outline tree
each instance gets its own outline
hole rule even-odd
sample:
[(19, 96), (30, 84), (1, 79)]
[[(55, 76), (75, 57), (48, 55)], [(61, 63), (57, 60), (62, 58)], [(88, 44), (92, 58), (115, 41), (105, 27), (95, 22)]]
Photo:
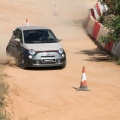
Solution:
[(120, 15), (120, 0), (105, 0), (105, 1), (109, 8), (111, 14)]
[[(109, 8), (108, 17), (111, 13), (112, 16), (114, 13), (115, 17), (108, 21), (105, 22), (107, 23), (103, 24), (109, 29), (109, 33), (104, 37), (100, 38), (102, 39), (102, 42), (106, 42), (113, 41), (114, 43), (118, 43), (120, 40), (120, 0), (107, 0), (106, 3), (108, 6)], [(107, 17), (107, 16), (103, 16), (106, 17)]]

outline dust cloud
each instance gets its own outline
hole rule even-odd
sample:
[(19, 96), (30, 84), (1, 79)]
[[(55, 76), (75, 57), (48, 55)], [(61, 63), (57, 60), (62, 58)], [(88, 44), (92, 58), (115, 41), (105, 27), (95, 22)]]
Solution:
[[(0, 61), (2, 61), (4, 65), (5, 64), (12, 66), (17, 64), (15, 60), (11, 57), (6, 56), (6, 47), (9, 41), (11, 36), (12, 36), (12, 32), (16, 27), (25, 25), (26, 24), (25, 22), (26, 18), (28, 18), (30, 25), (35, 25), (50, 27), (55, 34), (57, 38), (58, 37), (62, 38), (62, 40), (61, 44), (66, 41), (67, 42), (69, 42), (69, 39), (75, 39), (76, 37), (81, 38), (85, 35), (80, 31), (82, 31), (81, 27), (86, 16), (88, 12), (89, 5), (90, 7), (91, 2), (87, 2), (90, 4), (86, 4), (81, 0), (81, 2), (77, 0), (76, 0), (75, 5), (73, 1), (74, 0), (69, 1), (69, 6), (67, 0), (63, 1), (65, 2), (64, 5), (62, 1), (51, 1), (47, 0), (42, 6), (41, 9), (38, 5), (39, 1), (33, 1), (35, 2), (24, 0), (21, 1), (23, 2), (18, 2), (21, 0), (17, 0), (13, 2), (13, 0), (10, 1), (6, 0), (5, 0), (0, 2), (1, 7), (0, 10), (1, 11), (0, 20), (1, 25), (0, 32), (1, 36), (0, 41)], [(57, 16), (54, 16), (54, 13), (57, 13)], [(85, 9), (86, 6), (86, 10), (82, 11), (81, 9)], [(80, 17), (77, 18), (75, 17), (79, 15)], [(11, 16), (15, 16), (16, 17), (11, 17)], [(14, 24), (11, 23), (15, 22), (14, 23)]]
[(2, 58), (0, 58), (0, 64), (7, 65), (13, 67), (18, 66), (18, 62), (15, 60), (16, 59), (10, 56), (5, 56)]

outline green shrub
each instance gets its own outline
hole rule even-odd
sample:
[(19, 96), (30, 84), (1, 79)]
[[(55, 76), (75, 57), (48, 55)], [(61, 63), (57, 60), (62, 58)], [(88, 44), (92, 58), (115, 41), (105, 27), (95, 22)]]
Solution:
[(9, 86), (4, 80), (5, 75), (6, 76), (3, 72), (3, 68), (5, 67), (1, 64), (0, 65), (0, 120), (10, 120), (7, 114), (6, 112), (5, 114), (5, 110), (6, 104), (5, 99), (8, 92)]
[(116, 16), (116, 17), (108, 22), (107, 21), (105, 25), (109, 30), (109, 32), (106, 36), (102, 37), (101, 38), (102, 42), (114, 41), (112, 42), (117, 43), (120, 41), (120, 16)]

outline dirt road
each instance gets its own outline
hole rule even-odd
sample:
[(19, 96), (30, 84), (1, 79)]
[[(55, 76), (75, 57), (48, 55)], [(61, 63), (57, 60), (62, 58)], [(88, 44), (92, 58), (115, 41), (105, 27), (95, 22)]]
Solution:
[[(1, 56), (5, 56), (5, 47), (12, 33), (11, 32), (18, 26), (25, 25), (25, 19), (28, 18), (30, 25), (41, 25), (50, 27), (57, 36), (62, 38), (61, 44), (65, 48), (67, 56), (67, 66), (64, 70), (48, 69), (43, 69), (23, 70), (17, 67), (9, 67), (8, 65), (5, 71), (9, 76), (7, 79), (10, 85), (10, 97), (9, 106), (14, 114), (14, 119), (16, 120), (28, 118), (26, 119), (31, 120), (119, 120), (120, 118), (120, 78), (120, 66), (118, 66), (114, 63), (107, 60), (107, 56), (104, 52), (100, 51), (94, 43), (86, 34), (82, 26), (85, 18), (87, 15), (89, 7), (90, 8), (95, 4), (96, 0), (87, 0), (87, 2), (83, 0), (43, 0), (28, 0), (5, 0), (0, 2), (0, 13), (1, 33), (0, 48), (2, 49)], [(87, 84), (90, 91), (85, 92), (77, 91), (74, 89), (79, 87), (81, 79), (81, 70), (84, 65), (86, 69), (87, 79)], [(58, 16), (54, 16), (54, 7), (56, 3), (58, 10)]]

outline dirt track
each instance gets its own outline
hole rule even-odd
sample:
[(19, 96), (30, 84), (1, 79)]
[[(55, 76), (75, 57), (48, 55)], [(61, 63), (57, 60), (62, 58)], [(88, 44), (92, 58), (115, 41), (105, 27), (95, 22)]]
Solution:
[[(7, 80), (10, 84), (10, 99), (9, 106), (14, 114), (15, 120), (18, 120), (22, 118), (26, 118), (29, 120), (119, 120), (120, 118), (120, 79), (120, 66), (118, 66), (114, 63), (107, 61), (107, 55), (101, 51), (98, 50), (96, 45), (89, 38), (82, 27), (84, 20), (87, 15), (89, 8), (95, 4), (96, 0), (87, 0), (87, 2), (82, 0), (64, 0), (65, 1), (57, 0), (37, 0), (33, 2), (33, 0), (5, 0), (0, 3), (0, 16), (1, 30), (2, 36), (0, 42), (0, 48), (2, 48), (2, 51), (0, 55), (5, 57), (5, 48), (8, 41), (11, 36), (11, 32), (18, 26), (25, 25), (25, 19), (28, 18), (30, 25), (41, 25), (50, 27), (58, 37), (62, 37), (61, 45), (65, 48), (67, 55), (67, 66), (64, 70), (47, 69), (43, 69), (23, 70), (17, 67), (13, 68), (8, 66), (5, 71), (10, 77), (7, 78)], [(81, 70), (84, 65), (86, 68), (87, 80), (87, 84), (90, 91), (88, 92), (84, 92), (76, 91), (80, 84), (81, 76)], [(54, 6), (56, 2), (58, 10), (58, 16), (54, 16)]]

